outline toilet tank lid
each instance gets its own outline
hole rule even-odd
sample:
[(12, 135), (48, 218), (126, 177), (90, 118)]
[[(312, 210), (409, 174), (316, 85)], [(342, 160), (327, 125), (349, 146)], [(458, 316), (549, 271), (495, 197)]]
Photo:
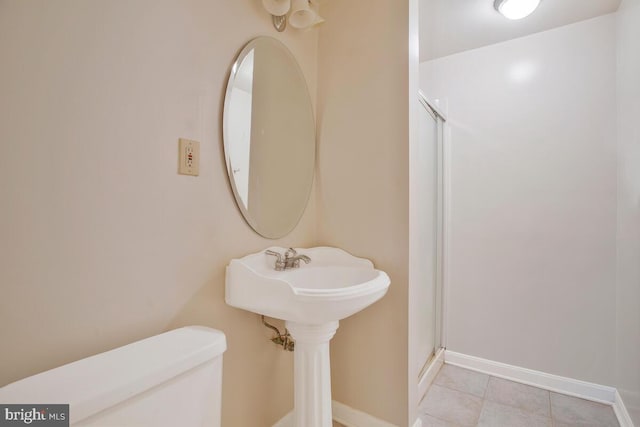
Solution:
[(5, 403), (40, 404), (71, 404), (71, 422), (74, 423), (121, 402), (175, 377), (195, 367), (222, 355), (226, 348), (226, 337), (221, 331), (201, 326), (191, 326), (177, 329), (77, 361), (15, 382), (0, 389), (0, 402)]

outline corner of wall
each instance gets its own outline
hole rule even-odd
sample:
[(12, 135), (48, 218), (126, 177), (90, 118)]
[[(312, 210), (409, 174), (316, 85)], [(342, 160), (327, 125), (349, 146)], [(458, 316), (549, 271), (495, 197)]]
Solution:
[[(353, 0), (341, 3), (329, 2), (323, 5), (322, 13), (326, 20), (320, 31), (318, 70), (318, 146), (317, 202), (320, 243), (340, 247), (356, 255), (371, 259), (377, 267), (387, 272), (391, 278), (391, 286), (386, 296), (371, 307), (343, 321), (332, 343), (332, 386), (335, 399), (347, 405), (397, 425), (407, 425), (408, 320), (407, 315), (408, 296), (409, 112), (408, 3), (393, 3), (383, 0)], [(381, 337), (393, 337), (394, 344), (390, 346)]]

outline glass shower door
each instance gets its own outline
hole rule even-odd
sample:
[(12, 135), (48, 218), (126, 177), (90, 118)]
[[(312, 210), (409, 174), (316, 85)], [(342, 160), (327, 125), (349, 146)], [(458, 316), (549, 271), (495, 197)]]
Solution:
[(420, 284), (415, 297), (419, 299), (418, 323), (418, 333), (419, 339), (417, 345), (419, 370), (422, 374), (441, 345), (442, 274), (443, 186), (442, 174), (443, 130), (444, 120), (429, 104), (424, 96), (420, 95), (419, 138), (420, 143), (417, 152), (421, 166), (417, 182), (420, 199), (418, 205), (418, 216), (420, 223), (416, 230), (419, 234), (417, 250), (422, 260), (419, 269)]

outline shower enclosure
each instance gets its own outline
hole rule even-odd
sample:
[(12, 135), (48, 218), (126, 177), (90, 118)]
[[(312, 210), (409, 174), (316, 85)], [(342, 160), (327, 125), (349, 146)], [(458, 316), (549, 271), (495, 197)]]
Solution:
[(419, 167), (414, 180), (416, 200), (416, 223), (413, 229), (418, 234), (414, 248), (421, 261), (416, 276), (418, 280), (414, 297), (418, 299), (416, 315), (417, 341), (415, 348), (417, 352), (417, 370), (420, 374), (418, 379), (420, 399), (439, 368), (435, 365), (442, 362), (439, 352), (444, 346), (442, 331), (443, 325), (444, 236), (445, 178), (444, 170), (445, 162), (445, 115), (421, 93), (419, 91), (419, 142), (416, 152)]

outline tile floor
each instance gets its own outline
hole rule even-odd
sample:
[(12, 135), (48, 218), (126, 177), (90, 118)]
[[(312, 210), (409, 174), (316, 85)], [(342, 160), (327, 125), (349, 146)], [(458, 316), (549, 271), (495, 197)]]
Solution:
[(345, 427), (344, 425), (334, 420), (333, 421), (333, 427)]
[(440, 371), (420, 405), (419, 410), (424, 427), (585, 427), (620, 427), (611, 406), (588, 401), (544, 390), (445, 364)]

